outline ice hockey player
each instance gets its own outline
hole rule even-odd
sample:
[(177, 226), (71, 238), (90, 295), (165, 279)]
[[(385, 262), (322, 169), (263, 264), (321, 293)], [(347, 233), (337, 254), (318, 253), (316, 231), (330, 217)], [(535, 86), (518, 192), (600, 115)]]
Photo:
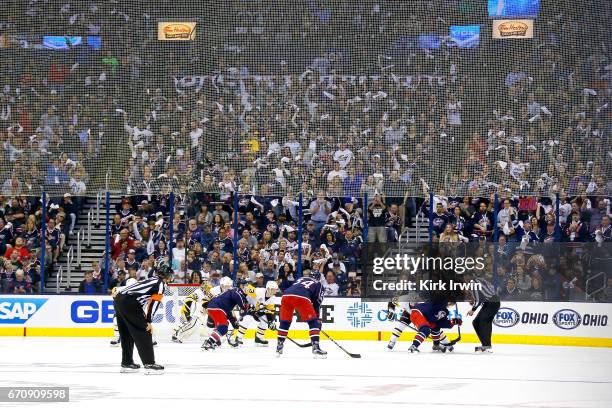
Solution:
[(213, 292), (213, 287), (208, 280), (203, 280), (199, 288), (186, 297), (181, 308), (179, 318), (179, 324), (175, 328), (172, 337), (172, 341), (180, 343), (187, 339), (202, 325), (206, 322), (207, 307), (208, 303), (215, 295)]
[[(413, 304), (409, 303), (407, 308), (403, 309), (400, 314), (399, 318), (397, 318), (397, 324), (393, 330), (387, 348), (390, 352), (393, 349), (398, 339), (406, 328), (410, 327), (411, 320), (410, 319), (411, 308)], [(387, 316), (387, 320), (390, 321), (396, 320), (397, 313), (400, 306), (400, 302), (398, 298), (393, 298), (388, 304)]]
[(321, 350), (319, 342), (320, 337), (321, 321), (319, 317), (320, 309), (324, 294), (324, 290), (320, 281), (321, 276), (319, 271), (313, 270), (309, 276), (298, 279), (293, 285), (286, 289), (281, 299), (280, 313), (277, 348), (276, 352), (278, 357), (282, 355), (284, 345), (293, 316), (294, 310), (297, 310), (300, 319), (308, 324), (312, 347), (312, 352), (315, 358), (326, 358), (328, 352)]
[(174, 328), (172, 338), (173, 342), (181, 343), (191, 337), (198, 327), (203, 326), (207, 321), (206, 317), (207, 313), (208, 302), (220, 294), (225, 292), (233, 287), (233, 282), (231, 278), (227, 277), (223, 277), (220, 281), (220, 285), (213, 287), (208, 280), (204, 280), (199, 288), (191, 294), (186, 297), (180, 311), (179, 324)]
[(228, 325), (231, 321), (232, 326), (236, 327), (237, 323), (233, 313), (234, 308), (237, 308), (242, 316), (255, 306), (254, 293), (247, 295), (241, 288), (233, 288), (213, 298), (208, 304), (208, 326), (214, 328), (211, 334), (201, 347), (204, 351), (213, 350), (220, 346), (228, 331)]
[(453, 347), (450, 343), (441, 329), (446, 328), (451, 328), (462, 323), (461, 315), (452, 316), (447, 308), (450, 303), (446, 302), (435, 302), (429, 301), (414, 304), (411, 310), (410, 317), (410, 321), (415, 325), (418, 330), (409, 349), (410, 353), (419, 352), (418, 347), (430, 334), (434, 343), (433, 350), (442, 352), (453, 351)]
[(265, 329), (276, 330), (275, 319), (275, 306), (273, 299), (279, 289), (278, 285), (274, 280), (267, 281), (266, 288), (254, 288), (251, 284), (247, 284), (245, 288), (245, 294), (254, 293), (256, 303), (254, 313), (244, 315), (239, 322), (239, 326), (235, 340), (228, 339), (229, 344), (234, 347), (238, 347), (243, 344), (243, 339), (248, 327), (251, 322), (257, 322), (257, 329), (255, 337), (255, 342), (256, 346), (268, 346), (268, 341), (264, 339)]

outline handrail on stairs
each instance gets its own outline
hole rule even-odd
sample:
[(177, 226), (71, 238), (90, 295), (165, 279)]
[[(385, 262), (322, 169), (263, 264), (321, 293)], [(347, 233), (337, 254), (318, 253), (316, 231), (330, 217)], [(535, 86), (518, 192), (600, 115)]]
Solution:
[(74, 246), (71, 245), (67, 253), (66, 274), (67, 285), (66, 286), (66, 290), (71, 290), (70, 284), (71, 280), (71, 273), (73, 265), (74, 259)]
[(84, 239), (84, 230), (85, 229), (81, 228), (77, 232), (77, 246), (76, 253), (77, 251), (76, 260), (77, 258), (76, 264), (76, 268), (80, 270), (82, 266), (82, 242)]
[(585, 300), (589, 301), (589, 300), (593, 298), (593, 295), (606, 289), (607, 285), (607, 281), (605, 278), (603, 281), (603, 285), (596, 289), (590, 292), (589, 293), (589, 288), (592, 281), (602, 276), (605, 276), (605, 272), (600, 272), (596, 274), (587, 279), (585, 283)]
[(419, 221), (420, 217), (424, 217), (424, 215), (421, 209), (420, 208), (415, 217), (415, 221), (416, 241), (417, 245), (420, 241), (420, 230), (419, 225), (420, 225)]
[(104, 195), (102, 191), (98, 191), (96, 199), (96, 227), (99, 228), (101, 224), (100, 217), (101, 206), (106, 205), (101, 201), (103, 201), (103, 197)]
[(88, 210), (87, 219), (87, 247), (90, 249), (91, 245), (92, 225), (94, 221), (93, 209)]
[(58, 271), (58, 273), (56, 283), (56, 293), (60, 294), (60, 288), (63, 277), (63, 268), (60, 264)]

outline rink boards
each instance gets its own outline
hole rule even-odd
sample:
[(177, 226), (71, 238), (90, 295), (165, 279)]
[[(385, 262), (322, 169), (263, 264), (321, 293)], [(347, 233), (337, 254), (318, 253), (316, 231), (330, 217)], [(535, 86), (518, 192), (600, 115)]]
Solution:
[[(612, 347), (612, 304), (596, 303), (551, 302), (504, 302), (495, 319), (493, 329), (494, 343)], [(114, 313), (111, 297), (105, 296), (20, 296), (6, 295), (0, 297), (0, 336), (25, 336), (112, 337), (112, 321)], [(324, 301), (321, 311), (323, 329), (336, 339), (387, 341), (395, 323), (387, 320), (387, 302), (366, 302), (356, 298), (329, 298)], [(164, 298), (154, 321), (158, 336), (168, 336), (176, 322), (181, 299)], [(465, 315), (470, 306), (466, 303), (459, 305), (459, 311), (463, 315), (462, 342), (477, 342), (471, 322), (472, 318)], [(308, 337), (306, 324), (294, 323), (290, 335), (297, 339)], [(411, 340), (414, 334), (407, 331), (400, 340)], [(456, 337), (457, 329), (447, 331), (450, 338)], [(275, 332), (267, 331), (267, 337), (274, 338)]]

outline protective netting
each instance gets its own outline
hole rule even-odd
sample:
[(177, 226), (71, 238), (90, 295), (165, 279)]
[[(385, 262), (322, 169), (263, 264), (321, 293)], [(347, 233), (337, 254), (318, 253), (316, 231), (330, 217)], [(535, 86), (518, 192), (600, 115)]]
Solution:
[[(381, 193), (396, 196), (422, 196), (432, 191), (443, 196), (506, 194), (547, 196), (556, 192), (605, 196), (611, 192), (610, 93), (610, 1), (538, 0), (370, 1), (162, 1), (133, 1), (5, 0), (0, 11), (0, 143), (0, 177), (3, 195), (52, 193), (90, 194), (102, 190), (118, 190), (128, 194), (180, 192), (239, 192), (261, 196), (323, 191), (334, 197)], [(197, 23), (185, 42), (158, 40), (159, 21)], [(495, 20), (517, 17), (533, 20), (533, 39), (513, 39), (527, 23), (507, 23), (501, 39), (493, 39)], [(182, 36), (180, 26), (171, 36)]]
[(185, 298), (195, 292), (201, 285), (195, 284), (168, 284), (164, 293), (164, 297), (166, 297), (164, 312), (166, 316), (170, 315), (177, 319), (180, 315), (180, 310)]

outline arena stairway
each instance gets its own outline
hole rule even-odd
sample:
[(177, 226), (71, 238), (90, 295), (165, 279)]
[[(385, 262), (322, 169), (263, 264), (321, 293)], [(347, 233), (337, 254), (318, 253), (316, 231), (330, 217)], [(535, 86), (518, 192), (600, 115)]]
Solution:
[[(104, 195), (102, 194), (98, 197), (89, 197), (86, 203), (81, 208), (77, 217), (77, 222), (74, 230), (74, 234), (67, 238), (65, 248), (55, 265), (53, 275), (47, 278), (45, 285), (45, 291), (51, 293), (61, 292), (76, 293), (86, 271), (91, 270), (91, 261), (102, 261), (105, 248), (105, 230)], [(110, 194), (111, 218), (115, 211), (114, 207), (121, 201), (121, 194), (117, 191)], [(91, 225), (89, 238), (88, 225)], [(78, 253), (80, 240), (80, 259)], [(58, 278), (62, 278), (59, 285)]]
[[(85, 272), (91, 269), (91, 261), (102, 261), (105, 244), (104, 212), (103, 195), (96, 197), (89, 197), (87, 202), (82, 207), (77, 217), (77, 222), (73, 236), (69, 236), (64, 250), (55, 266), (53, 275), (45, 280), (45, 292), (50, 293), (64, 292), (69, 293), (77, 293)], [(415, 217), (412, 224), (416, 227), (405, 229), (401, 237), (403, 243), (426, 242), (428, 237), (428, 226), (422, 217), (417, 225)], [(112, 191), (110, 197), (111, 217), (114, 212), (115, 207), (121, 200), (121, 195), (119, 191)], [(88, 233), (88, 221), (91, 217), (91, 239)], [(80, 260), (78, 255), (79, 241), (80, 239)], [(97, 209), (99, 199), (99, 216)], [(58, 285), (58, 277), (61, 279)]]

